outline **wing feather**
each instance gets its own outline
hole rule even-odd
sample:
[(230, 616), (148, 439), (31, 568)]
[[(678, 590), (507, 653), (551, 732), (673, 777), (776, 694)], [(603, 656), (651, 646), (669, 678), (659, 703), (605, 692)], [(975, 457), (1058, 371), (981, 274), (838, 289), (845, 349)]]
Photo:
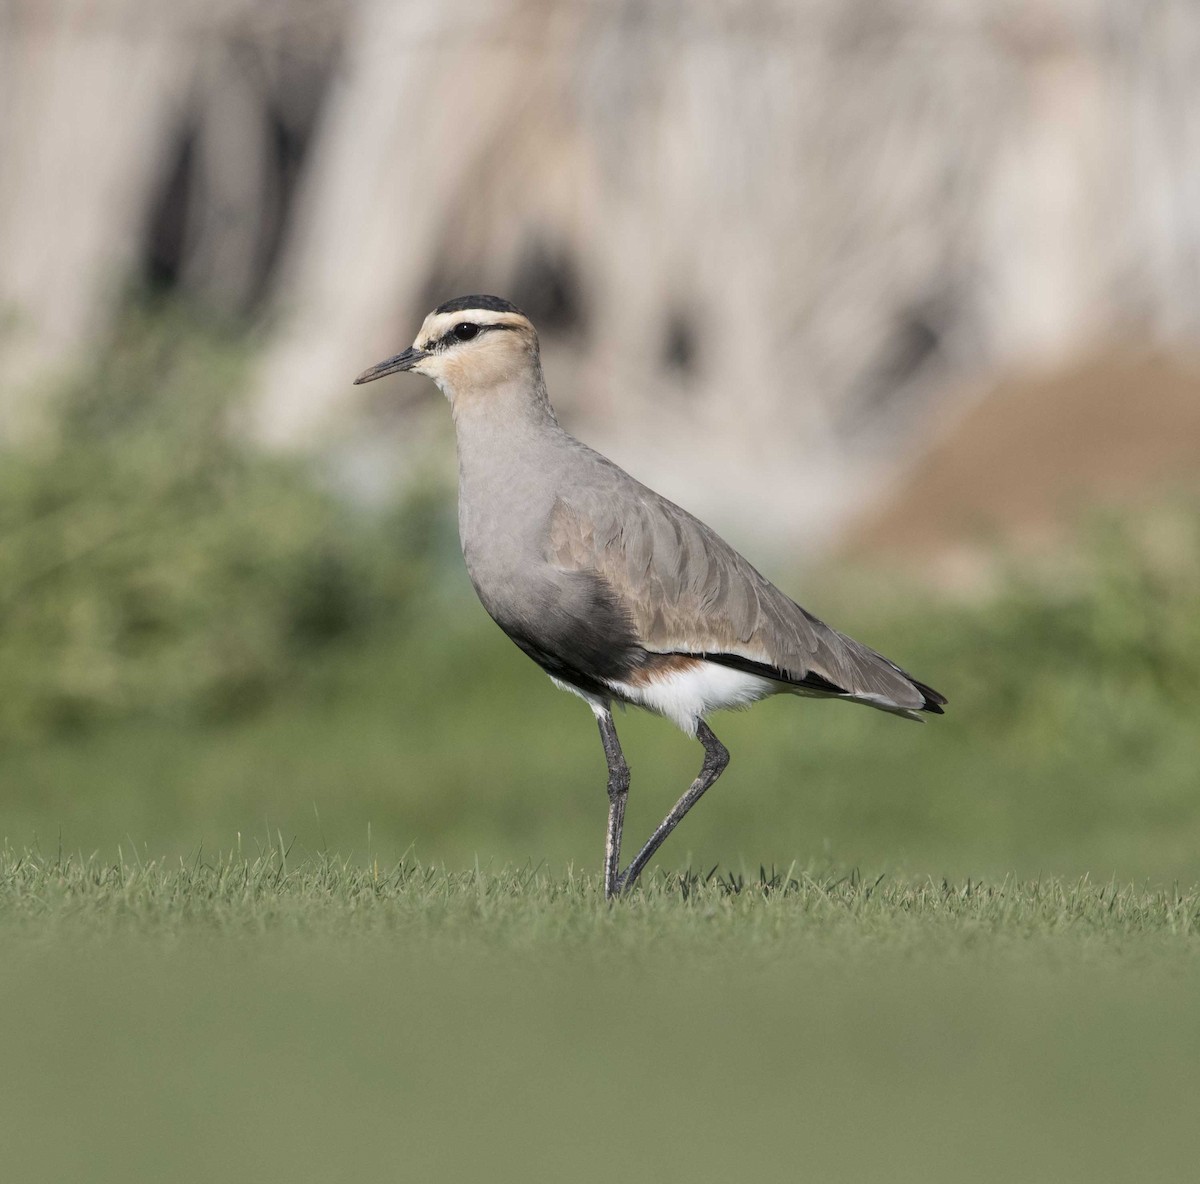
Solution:
[(693, 655), (753, 667), (799, 689), (842, 694), (901, 711), (938, 710), (943, 699), (878, 653), (829, 627), (786, 596), (710, 528), (613, 466), (609, 480), (577, 488), (558, 498), (548, 523), (547, 556), (557, 567), (598, 577), (610, 588), (629, 617), (640, 645), (652, 653)]

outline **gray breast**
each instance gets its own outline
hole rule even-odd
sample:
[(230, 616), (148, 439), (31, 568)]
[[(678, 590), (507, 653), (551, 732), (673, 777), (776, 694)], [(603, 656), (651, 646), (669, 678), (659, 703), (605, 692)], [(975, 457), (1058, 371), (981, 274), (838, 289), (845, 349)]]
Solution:
[(604, 680), (625, 680), (645, 659), (627, 610), (607, 582), (594, 572), (561, 569), (548, 555), (550, 521), (561, 491), (585, 479), (589, 457), (574, 440), (557, 429), (518, 453), (460, 456), (459, 527), (464, 559), (477, 596), (492, 618), (522, 650), (556, 677), (596, 694), (610, 694)]

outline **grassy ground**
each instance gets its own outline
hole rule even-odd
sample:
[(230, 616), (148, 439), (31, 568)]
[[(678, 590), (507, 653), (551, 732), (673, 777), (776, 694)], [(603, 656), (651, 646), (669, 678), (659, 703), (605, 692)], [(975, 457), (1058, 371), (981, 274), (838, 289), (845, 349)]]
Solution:
[(0, 861), (0, 1042), (4, 1050), (0, 1143), (8, 1177), (71, 1180), (563, 1179), (581, 1182), (633, 1175), (658, 1180), (754, 1178), (926, 1181), (1110, 1181), (1189, 1178), (1200, 1148), (1193, 1106), (1200, 1083), (1200, 896), (1194, 891), (1046, 880), (988, 885), (793, 872), (770, 883), (654, 877), (634, 898), (612, 909), (598, 899), (594, 878), (519, 870), (494, 874), (265, 855), (200, 858), (184, 866), (47, 859), (7, 852)]
[[(1074, 599), (1004, 597), (976, 607), (845, 605), (844, 622), (950, 693), (951, 713), (923, 728), (841, 704), (775, 702), (715, 722), (736, 762), (667, 845), (645, 890), (613, 910), (596, 896), (605, 803), (602, 756), (585, 708), (554, 689), (462, 596), (410, 608), (424, 630), (384, 632), (318, 653), (266, 706), (233, 720), (137, 716), (0, 750), (0, 799), (10, 850), (0, 861), (0, 1160), (8, 1177), (62, 1180), (463, 1180), (751, 1179), (1053, 1182), (1189, 1179), (1200, 1152), (1194, 1105), (1200, 1089), (1200, 810), (1196, 688), (1182, 677), (1196, 657), (1172, 596), (1130, 609), (1151, 637), (1113, 638), (1106, 614), (1114, 591), (1103, 582)], [(635, 774), (628, 830), (647, 832), (695, 769), (696, 747), (659, 720), (629, 714), (620, 723)], [(790, 869), (770, 892), (757, 887), (759, 863)], [(719, 863), (721, 882), (678, 877)]]

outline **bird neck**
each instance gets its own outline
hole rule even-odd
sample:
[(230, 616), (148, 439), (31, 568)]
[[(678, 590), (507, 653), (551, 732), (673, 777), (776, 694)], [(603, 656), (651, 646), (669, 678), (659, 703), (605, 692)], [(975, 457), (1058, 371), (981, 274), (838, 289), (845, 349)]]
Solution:
[(482, 524), (508, 523), (528, 516), (529, 507), (553, 492), (547, 473), (570, 439), (554, 417), (539, 367), (513, 381), (491, 384), (487, 389), (456, 393), (451, 400), (455, 423), (459, 473), (460, 523), (465, 546), (477, 546), (480, 532), (487, 533)]
[(570, 438), (557, 423), (539, 368), (535, 376), (526, 375), (517, 381), (492, 384), (488, 389), (457, 393), (451, 400), (455, 423), (458, 464), (460, 538), (469, 571), (475, 581), (481, 571), (507, 571), (516, 557), (535, 554), (556, 493), (556, 473), (561, 470), (561, 457), (569, 448)]
[(558, 429), (558, 423), (550, 402), (540, 364), (535, 361), (534, 370), (478, 386), (466, 385), (446, 390), (459, 439), (465, 436), (486, 436), (495, 441), (535, 435), (542, 431)]

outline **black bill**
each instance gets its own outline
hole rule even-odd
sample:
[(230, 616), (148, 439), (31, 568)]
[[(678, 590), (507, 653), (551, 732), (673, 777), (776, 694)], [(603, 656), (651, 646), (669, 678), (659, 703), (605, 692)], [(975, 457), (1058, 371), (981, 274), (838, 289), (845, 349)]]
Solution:
[(411, 346), (403, 352), (368, 369), (359, 375), (354, 381), (355, 385), (364, 384), (394, 373), (411, 370), (415, 365), (428, 355), (425, 351)]

